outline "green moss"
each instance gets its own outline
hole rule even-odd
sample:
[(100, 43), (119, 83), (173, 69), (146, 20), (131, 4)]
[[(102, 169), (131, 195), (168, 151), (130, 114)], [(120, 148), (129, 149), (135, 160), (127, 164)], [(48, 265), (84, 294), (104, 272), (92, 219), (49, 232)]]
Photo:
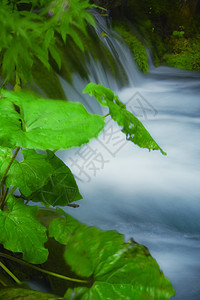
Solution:
[(115, 23), (113, 28), (122, 36), (130, 49), (132, 51), (133, 55), (134, 58), (138, 67), (143, 73), (147, 73), (148, 71), (148, 57), (146, 52), (145, 47), (139, 40), (138, 38), (129, 31), (127, 30), (123, 24), (119, 23)]
[(37, 84), (46, 94), (49, 98), (54, 99), (66, 99), (65, 95), (59, 80), (55, 73), (53, 69), (49, 70), (38, 60), (36, 60), (32, 68), (33, 79)]
[(163, 62), (169, 66), (188, 70), (194, 70), (199, 71), (200, 69), (200, 36), (195, 37), (197, 38), (192, 38), (176, 37), (172, 36), (170, 40), (168, 41), (169, 47), (168, 53), (164, 54), (163, 57)]
[(185, 1), (181, 5), (179, 0), (175, 0), (172, 6), (168, 0), (161, 1), (153, 0), (142, 0), (138, 1), (134, 0), (129, 0), (125, 9), (125, 15), (133, 25), (134, 24), (145, 38), (153, 54), (155, 66), (166, 65), (173, 67), (190, 70), (200, 70), (200, 28), (199, 24), (200, 16), (198, 8), (196, 11), (192, 10), (192, 2), (190, 6), (190, 1)]
[(164, 62), (169, 66), (181, 69), (188, 70), (196, 70), (200, 71), (200, 56), (198, 57), (199, 61), (198, 63), (194, 61), (196, 60), (196, 58), (195, 56), (186, 54), (187, 53), (183, 53), (181, 54), (165, 54), (163, 57)]

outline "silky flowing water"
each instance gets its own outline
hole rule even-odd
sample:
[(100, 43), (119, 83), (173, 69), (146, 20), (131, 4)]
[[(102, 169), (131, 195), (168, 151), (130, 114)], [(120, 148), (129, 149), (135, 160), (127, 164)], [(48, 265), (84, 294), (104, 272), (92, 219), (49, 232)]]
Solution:
[[(66, 211), (82, 222), (106, 230), (116, 230), (125, 235), (126, 240), (132, 237), (139, 243), (147, 246), (152, 256), (156, 259), (164, 273), (172, 283), (177, 295), (171, 299), (180, 300), (200, 300), (200, 294), (200, 169), (200, 73), (184, 71), (166, 67), (155, 68), (150, 63), (150, 72), (146, 75), (141, 75), (137, 69), (129, 51), (123, 43), (113, 37), (113, 33), (102, 19), (98, 19), (99, 23), (97, 34), (111, 51), (116, 60), (123, 65), (129, 80), (126, 87), (120, 88), (108, 70), (104, 70), (99, 62), (88, 61), (89, 80), (113, 89), (119, 97), (136, 116), (140, 119), (163, 150), (167, 152), (167, 156), (162, 155), (159, 151), (147, 151), (127, 141), (114, 122), (107, 118), (107, 123), (104, 133), (87, 145), (59, 153), (58, 154), (70, 167), (76, 178), (84, 200), (79, 201), (80, 207), (76, 209), (67, 208)], [(87, 83), (75, 73), (73, 86), (68, 85), (61, 77), (61, 82), (69, 100), (82, 102), (90, 112), (106, 114), (106, 109), (99, 106), (94, 99), (80, 93)], [(101, 35), (101, 31), (106, 32), (106, 38)]]

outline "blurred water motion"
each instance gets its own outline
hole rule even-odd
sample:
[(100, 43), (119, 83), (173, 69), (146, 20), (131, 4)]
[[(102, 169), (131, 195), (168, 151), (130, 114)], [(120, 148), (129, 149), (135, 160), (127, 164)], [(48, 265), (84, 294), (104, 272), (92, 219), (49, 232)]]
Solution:
[[(124, 64), (130, 80), (129, 87), (121, 89), (116, 85), (114, 78), (101, 68), (100, 64), (95, 65), (93, 61), (88, 64), (92, 70), (89, 81), (100, 83), (113, 89), (124, 103), (129, 103), (130, 107), (144, 124), (158, 144), (167, 152), (167, 156), (163, 156), (159, 151), (149, 152), (123, 140), (123, 135), (118, 132), (118, 136), (121, 140), (121, 148), (116, 152), (108, 142), (91, 141), (87, 147), (100, 154), (104, 159), (104, 164), (98, 165), (98, 169), (86, 168), (89, 178), (81, 178), (80, 170), (71, 164), (71, 158), (77, 158), (80, 153), (78, 149), (74, 149), (64, 152), (59, 152), (59, 156), (70, 166), (77, 177), (77, 182), (84, 198), (77, 209), (67, 209), (68, 212), (81, 221), (89, 225), (96, 226), (102, 229), (115, 229), (121, 233), (125, 234), (126, 239), (132, 237), (138, 242), (147, 246), (160, 265), (166, 276), (170, 279), (176, 290), (176, 296), (172, 299), (181, 300), (200, 300), (200, 203), (199, 199), (200, 193), (200, 157), (199, 153), (200, 143), (200, 73), (184, 71), (165, 67), (155, 68), (151, 65), (150, 73), (142, 76), (131, 62), (128, 50), (124, 45), (119, 47), (115, 44), (115, 51), (119, 51), (118, 55), (125, 53)], [(75, 89), (60, 79), (70, 100), (81, 100), (90, 112), (106, 113), (95, 101), (77, 91), (81, 91), (87, 83), (75, 74), (74, 79)], [(118, 129), (112, 124), (113, 132)], [(115, 43), (111, 36), (111, 41)], [(81, 163), (86, 167), (86, 163)]]

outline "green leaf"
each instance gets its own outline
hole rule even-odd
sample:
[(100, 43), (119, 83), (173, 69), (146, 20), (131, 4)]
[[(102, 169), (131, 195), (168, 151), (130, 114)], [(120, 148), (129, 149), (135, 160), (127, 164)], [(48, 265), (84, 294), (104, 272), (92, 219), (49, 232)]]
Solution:
[[(31, 1), (32, 7), (30, 11), (18, 9), (19, 4), (30, 3), (30, 1), (25, 0), (23, 1), (14, 1), (12, 4), (8, 5), (8, 1), (1, 1), (0, 10), (0, 26), (1, 30), (0, 41), (0, 54), (2, 58), (3, 71), (7, 79), (15, 79), (15, 71), (17, 71), (21, 81), (26, 84), (28, 80), (32, 80), (32, 68), (33, 62), (37, 57), (48, 69), (50, 68), (49, 59), (49, 52), (58, 65), (60, 65), (60, 58), (54, 48), (56, 43), (57, 37), (54, 33), (58, 32), (62, 36), (64, 42), (69, 35), (82, 50), (83, 48), (81, 33), (85, 35), (87, 34), (87, 24), (90, 23), (93, 27), (95, 23), (93, 16), (86, 10), (93, 7), (88, 0), (74, 0), (66, 1), (39, 0)], [(77, 32), (71, 28), (75, 27)], [(35, 9), (37, 9), (37, 13), (35, 13)], [(52, 15), (48, 17), (48, 19), (46, 15)]]
[(65, 163), (50, 151), (47, 151), (47, 161), (51, 166), (53, 170), (48, 178), (47, 184), (43, 186), (37, 191), (29, 197), (35, 202), (40, 202), (46, 206), (65, 206), (74, 201), (80, 200), (82, 197), (79, 192), (77, 184), (71, 171), (65, 164)]
[(109, 112), (113, 120), (117, 122), (119, 126), (123, 126), (122, 132), (126, 133), (126, 139), (131, 141), (137, 145), (142, 148), (146, 148), (150, 150), (160, 150), (162, 154), (167, 155), (159, 146), (151, 136), (140, 121), (130, 112), (126, 108), (126, 107), (112, 91), (108, 89), (101, 85), (98, 85), (93, 83), (89, 83), (83, 91), (83, 93), (89, 93), (90, 96), (94, 96), (100, 104), (109, 108)]
[(73, 26), (71, 29), (71, 36), (76, 45), (84, 52), (84, 47), (81, 37), (77, 34), (76, 29), (73, 29)]
[[(1, 48), (0, 50), (2, 54), (2, 68), (6, 78), (9, 79), (14, 79), (15, 75), (15, 71), (18, 73), (21, 80), (26, 83), (28, 79), (31, 80), (31, 69), (33, 61), (34, 55), (44, 57), (43, 41), (44, 23), (44, 19), (38, 14), (26, 11), (17, 11), (17, 9), (14, 9), (13, 5), (8, 5), (8, 1), (4, 1), (0, 7), (0, 16), (1, 14), (0, 25), (1, 30), (0, 41)], [(45, 58), (48, 60), (48, 57)]]
[(23, 259), (31, 263), (38, 264), (42, 263), (46, 261), (48, 256), (48, 250), (44, 248), (44, 243), (47, 241), (46, 228), (39, 223), (35, 218), (38, 210), (38, 206), (29, 206), (25, 205), (21, 199), (15, 199), (13, 196), (8, 199), (7, 204), (8, 206), (6, 211), (0, 211), (0, 241), (6, 249), (15, 252), (23, 252)]
[[(85, 143), (89, 142), (90, 139), (98, 136), (99, 132), (104, 128), (104, 118), (101, 116), (88, 113), (82, 104), (78, 102), (69, 102), (58, 100), (50, 100), (39, 98), (32, 94), (23, 92), (18, 93), (1, 90), (1, 94), (5, 97), (0, 99), (0, 144), (4, 147), (9, 147), (14, 148), (19, 147), (33, 149), (39, 149), (43, 150), (50, 149), (65, 149), (76, 146), (80, 146)], [(18, 107), (18, 113), (16, 110), (16, 104)]]
[(76, 227), (80, 225), (80, 223), (75, 219), (71, 216), (67, 214), (61, 209), (57, 208), (57, 211), (64, 215), (66, 217), (64, 218), (56, 218), (51, 221), (48, 231), (49, 231), (49, 237), (54, 237), (55, 240), (64, 245), (66, 245), (70, 234), (73, 232)]
[(14, 147), (15, 141), (13, 141), (13, 133), (15, 137), (16, 131), (20, 133), (16, 136), (21, 139), (21, 134), (20, 136), (21, 130), (21, 123), (19, 120), (19, 115), (15, 109), (11, 101), (5, 101), (4, 99), (0, 98), (0, 145), (3, 147), (9, 147), (15, 149), (16, 147), (15, 145)]
[(15, 160), (11, 166), (6, 179), (6, 185), (9, 187), (13, 185), (19, 188), (22, 194), (27, 197), (37, 190), (41, 188), (47, 181), (49, 177), (53, 172), (53, 168), (51, 164), (47, 160), (47, 155), (37, 153), (33, 150), (24, 150), (20, 153), (22, 153), (24, 157), (23, 161), (19, 162)]
[(49, 28), (45, 34), (44, 39), (44, 44), (43, 44), (46, 49), (48, 49), (52, 41), (53, 39), (54, 41), (54, 30), (51, 28)]
[(0, 147), (0, 180), (3, 175), (8, 165), (11, 160), (13, 155), (12, 156), (12, 152), (11, 149), (7, 148)]
[(79, 299), (84, 300), (91, 299), (95, 300), (112, 299), (136, 300), (149, 299), (160, 299), (164, 300), (169, 298), (174, 295), (174, 290), (167, 278), (165, 278), (156, 261), (151, 256), (147, 248), (136, 243), (132, 240), (125, 244), (122, 235), (114, 231), (101, 231), (95, 228), (79, 225), (70, 236), (68, 242), (64, 255), (66, 262), (77, 275), (88, 279), (91, 287), (78, 287), (73, 290), (69, 289), (65, 296), (71, 299)]
[(57, 64), (59, 69), (61, 69), (61, 65), (62, 61), (61, 63), (61, 58), (59, 53), (55, 46), (54, 47), (50, 46), (49, 49), (50, 53), (52, 57), (55, 61)]

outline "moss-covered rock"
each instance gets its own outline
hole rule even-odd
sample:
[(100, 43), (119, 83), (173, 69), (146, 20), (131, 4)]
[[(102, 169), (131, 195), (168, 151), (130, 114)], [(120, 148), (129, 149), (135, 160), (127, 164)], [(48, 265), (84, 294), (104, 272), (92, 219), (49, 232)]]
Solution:
[[(36, 60), (34, 64), (32, 69), (33, 79), (35, 82), (47, 96), (48, 98), (53, 99), (58, 99), (62, 100), (66, 99), (66, 97), (60, 82), (55, 72), (52, 68), (49, 70), (38, 60)], [(30, 85), (34, 91), (34, 85)]]
[(200, 22), (200, 11), (198, 8), (197, 1), (180, 1), (176, 0), (172, 3), (168, 0), (164, 0), (159, 2), (155, 0), (143, 0), (139, 1), (131, 0), (127, 2), (127, 7), (125, 11), (125, 15), (139, 30), (145, 38), (152, 53), (154, 58), (154, 62), (156, 66), (161, 65), (166, 65), (178, 68), (190, 70), (199, 70), (199, 66)]
[(200, 36), (196, 38), (186, 38), (183, 36), (173, 36), (169, 39), (168, 44), (170, 45), (168, 51), (168, 52), (163, 55), (163, 63), (169, 66), (182, 69), (189, 70), (193, 70), (200, 71)]

